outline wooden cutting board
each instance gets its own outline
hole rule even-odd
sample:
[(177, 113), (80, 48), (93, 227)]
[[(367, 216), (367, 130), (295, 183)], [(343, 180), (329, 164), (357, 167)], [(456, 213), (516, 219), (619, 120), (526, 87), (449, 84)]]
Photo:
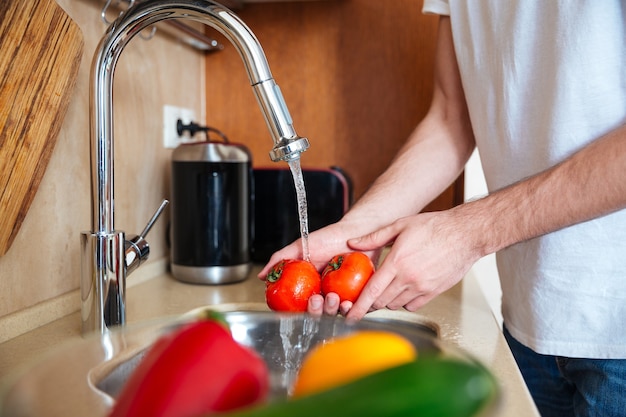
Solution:
[(47, 166), (68, 107), (79, 69), (84, 43), (81, 30), (54, 0), (1, 0), (0, 5), (0, 256), (6, 253), (17, 234), (30, 206)]

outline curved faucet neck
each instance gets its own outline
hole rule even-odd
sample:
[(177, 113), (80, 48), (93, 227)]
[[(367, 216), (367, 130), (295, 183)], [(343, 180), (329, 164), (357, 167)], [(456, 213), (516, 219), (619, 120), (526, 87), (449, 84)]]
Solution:
[(170, 19), (190, 19), (208, 25), (221, 33), (235, 46), (243, 61), (252, 86), (273, 139), (275, 146), (270, 154), (273, 161), (297, 159), (300, 153), (308, 148), (308, 140), (298, 137), (292, 125), (292, 121), (280, 91), (273, 79), (264, 53), (256, 37), (246, 25), (231, 11), (216, 3), (205, 0), (153, 0), (137, 4), (129, 9), (110, 26), (97, 48), (92, 63), (91, 73), (90, 122), (92, 170), (92, 232), (106, 234), (114, 231), (113, 199), (114, 191), (113, 156), (113, 76), (117, 62), (124, 48), (130, 40), (144, 29), (160, 21)]

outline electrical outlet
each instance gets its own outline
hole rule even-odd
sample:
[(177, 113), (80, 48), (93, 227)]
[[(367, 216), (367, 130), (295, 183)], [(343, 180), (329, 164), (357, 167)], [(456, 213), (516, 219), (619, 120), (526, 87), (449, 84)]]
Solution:
[(189, 133), (185, 132), (183, 136), (179, 136), (177, 130), (177, 123), (180, 118), (184, 124), (188, 124), (193, 121), (197, 122), (195, 119), (195, 112), (191, 109), (190, 109), (168, 105), (163, 106), (163, 146), (166, 148), (176, 148), (180, 143), (191, 140)]

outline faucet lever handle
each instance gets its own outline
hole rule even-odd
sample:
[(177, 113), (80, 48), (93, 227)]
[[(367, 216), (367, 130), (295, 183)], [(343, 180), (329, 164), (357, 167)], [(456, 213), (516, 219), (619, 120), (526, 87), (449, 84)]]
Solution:
[(145, 238), (156, 221), (169, 203), (168, 199), (163, 201), (139, 236), (134, 236), (128, 240), (125, 241), (125, 263), (127, 272), (127, 276), (136, 269), (144, 261), (148, 259), (150, 250), (149, 251), (149, 246)]
[(169, 203), (168, 199), (164, 199), (161, 204), (148, 222), (146, 226), (139, 236), (141, 238), (145, 238), (158, 218), (163, 212), (165, 208)]

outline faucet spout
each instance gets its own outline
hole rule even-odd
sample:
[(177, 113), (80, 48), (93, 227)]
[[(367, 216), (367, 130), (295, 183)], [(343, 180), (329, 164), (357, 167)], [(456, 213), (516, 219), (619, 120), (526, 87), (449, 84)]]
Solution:
[(290, 115), (280, 90), (273, 78), (263, 50), (254, 34), (233, 12), (214, 2), (206, 0), (153, 0), (137, 3), (121, 15), (108, 29), (96, 49), (91, 68), (90, 115), (92, 230), (81, 234), (81, 288), (83, 333), (94, 331), (105, 332), (109, 327), (125, 324), (125, 289), (126, 277), (130, 270), (124, 258), (126, 241), (124, 232), (115, 230), (114, 223), (113, 118), (113, 78), (116, 65), (122, 51), (130, 40), (148, 26), (167, 19), (189, 19), (208, 25), (223, 34), (235, 47), (242, 59), (252, 87), (274, 143), (269, 156), (274, 161), (291, 161), (299, 159), (301, 153), (309, 148), (308, 140), (297, 135)]

